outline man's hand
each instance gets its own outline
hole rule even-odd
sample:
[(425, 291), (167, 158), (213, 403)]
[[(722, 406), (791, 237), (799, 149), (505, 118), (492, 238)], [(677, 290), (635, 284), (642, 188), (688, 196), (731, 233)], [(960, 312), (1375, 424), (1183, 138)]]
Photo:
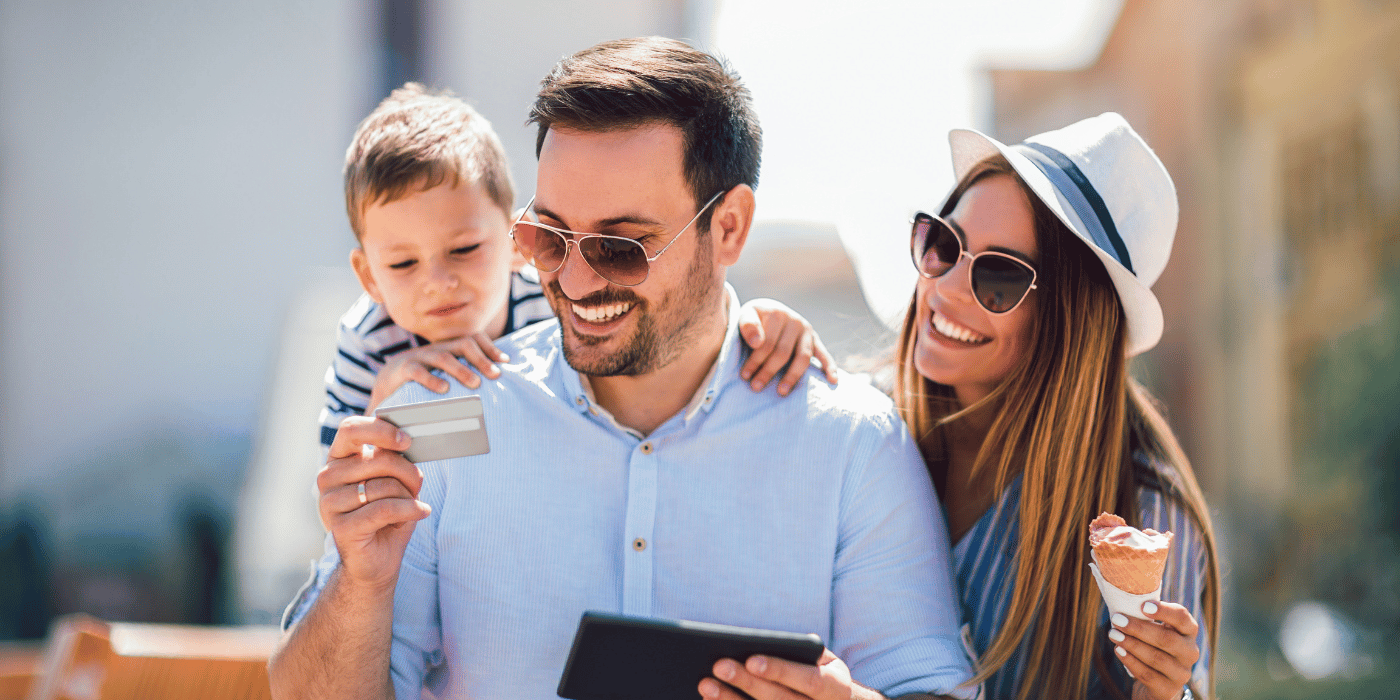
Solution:
[[(369, 414), (382, 402), (408, 381), (415, 381), (434, 392), (445, 393), (451, 385), (445, 380), (432, 374), (433, 370), (438, 369), (455, 378), (466, 387), (474, 389), (480, 386), (479, 372), (488, 378), (494, 379), (500, 376), (500, 371), (495, 362), (506, 362), (510, 358), (499, 350), (485, 334), (478, 332), (462, 338), (438, 342), (404, 351), (389, 358), (376, 377), (365, 413)], [(464, 359), (477, 371), (475, 372), (457, 359)]]
[(319, 513), (323, 524), (332, 534), (341, 558), (342, 575), (361, 585), (392, 590), (406, 546), (413, 532), (413, 523), (428, 516), (432, 510), (427, 504), (415, 499), (424, 481), (421, 471), (400, 454), (412, 441), (387, 421), (354, 415), (342, 422), (329, 452), (329, 461), (317, 476)]
[(722, 659), (714, 664), (712, 671), (716, 677), (702, 680), (698, 687), (701, 696), (710, 700), (743, 700), (737, 688), (756, 700), (884, 700), (880, 694), (853, 681), (847, 666), (828, 649), (814, 666), (758, 655), (749, 657), (743, 665), (731, 659)]

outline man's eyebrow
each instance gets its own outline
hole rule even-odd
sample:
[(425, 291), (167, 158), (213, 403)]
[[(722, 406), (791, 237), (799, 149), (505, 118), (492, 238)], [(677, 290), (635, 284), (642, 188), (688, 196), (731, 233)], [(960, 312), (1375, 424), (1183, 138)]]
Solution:
[[(658, 228), (664, 227), (664, 223), (638, 214), (628, 214), (604, 219), (596, 223), (596, 228), (603, 229), (622, 224), (634, 224)], [(567, 223), (565, 219), (550, 210), (546, 207), (542, 207), (537, 204), (532, 207), (537, 215), (555, 220), (565, 224), (565, 228), (573, 230)], [(588, 233), (580, 231), (574, 231), (578, 233)]]

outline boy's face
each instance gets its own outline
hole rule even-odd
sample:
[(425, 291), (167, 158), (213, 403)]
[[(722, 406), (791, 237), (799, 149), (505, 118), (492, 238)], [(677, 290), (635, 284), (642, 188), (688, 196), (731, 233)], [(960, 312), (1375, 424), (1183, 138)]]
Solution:
[(459, 338), (478, 331), (497, 338), (505, 328), (514, 247), (508, 235), (508, 215), (493, 202), (481, 186), (445, 183), (424, 191), (412, 192), (396, 201), (373, 203), (364, 210), (361, 245), (351, 252), (351, 262), (365, 292), (384, 307), (394, 323), (433, 342)]

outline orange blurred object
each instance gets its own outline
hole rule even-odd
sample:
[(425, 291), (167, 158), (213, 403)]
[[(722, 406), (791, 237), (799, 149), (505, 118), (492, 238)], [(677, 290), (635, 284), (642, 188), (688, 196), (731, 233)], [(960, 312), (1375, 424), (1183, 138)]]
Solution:
[(54, 624), (44, 651), (39, 674), (29, 688), (28, 700), (157, 700), (181, 698), (271, 700), (266, 664), (281, 633), (276, 626), (218, 627), (104, 622), (86, 615), (67, 615)]

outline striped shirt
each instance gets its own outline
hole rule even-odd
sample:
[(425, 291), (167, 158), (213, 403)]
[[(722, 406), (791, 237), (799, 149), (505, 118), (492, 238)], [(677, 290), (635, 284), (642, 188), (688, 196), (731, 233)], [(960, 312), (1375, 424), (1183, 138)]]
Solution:
[[(419, 497), (432, 507), (432, 515), (417, 524), (402, 561), (395, 594), (390, 673), (399, 700), (417, 700), (424, 686), (432, 697), (554, 698), (581, 613), (587, 610), (818, 633), (860, 682), (893, 696), (915, 692), (950, 693), (972, 673), (961, 643), (945, 523), (917, 449), (887, 396), (847, 375), (833, 387), (812, 367), (787, 399), (771, 387), (754, 393), (738, 374), (747, 352), (737, 332), (738, 300), (729, 290), (729, 328), (709, 380), (701, 384), (694, 403), (642, 438), (614, 423), (563, 358), (557, 322), (537, 324), (504, 340), (501, 348), (517, 359), (475, 391), (452, 382), (448, 396), (479, 395), (490, 442), (489, 454), (420, 464), (425, 480)], [(303, 616), (340, 560), (332, 542), (305, 589), (289, 607), (287, 624)], [(441, 397), (411, 381), (386, 402), (388, 406)]]
[[(406, 350), (428, 344), (427, 340), (408, 331), (395, 323), (383, 307), (365, 294), (341, 317), (337, 341), (337, 352), (325, 375), (326, 403), (320, 414), (320, 441), (323, 448), (330, 448), (342, 419), (349, 416), (364, 415), (376, 377), (390, 357)], [(543, 294), (537, 271), (527, 266), (512, 274), (504, 335), (536, 322), (555, 318)]]
[[(1015, 586), (1016, 550), (1019, 544), (1019, 506), (1022, 480), (1018, 475), (1003, 493), (998, 505), (990, 508), (953, 548), (954, 571), (960, 593), (963, 620), (968, 624), (974, 651), (979, 655), (986, 651), (1004, 622)], [(1155, 488), (1139, 488), (1140, 527), (1175, 533), (1165, 572), (1160, 599), (1184, 605), (1201, 625), (1197, 643), (1202, 655), (1193, 669), (1193, 687), (1205, 689), (1210, 655), (1202, 612), (1202, 591), (1206, 568), (1205, 550), (1201, 534), (1184, 508)], [(987, 700), (1015, 699), (1031, 641), (1029, 633), (1006, 663), (983, 684)], [(1101, 653), (1120, 688), (1128, 688), (1129, 678), (1112, 652), (1112, 644), (1107, 638), (1109, 612), (1104, 607), (1100, 622)], [(1088, 698), (1112, 697), (1092, 664)], [(1092, 579), (1087, 567), (1083, 576)]]

